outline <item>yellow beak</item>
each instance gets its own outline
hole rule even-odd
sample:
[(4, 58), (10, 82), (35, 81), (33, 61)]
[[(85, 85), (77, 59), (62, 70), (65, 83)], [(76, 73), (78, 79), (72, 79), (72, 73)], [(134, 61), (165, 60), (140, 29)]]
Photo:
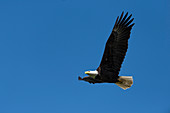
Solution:
[(89, 74), (89, 71), (86, 71), (85, 74)]

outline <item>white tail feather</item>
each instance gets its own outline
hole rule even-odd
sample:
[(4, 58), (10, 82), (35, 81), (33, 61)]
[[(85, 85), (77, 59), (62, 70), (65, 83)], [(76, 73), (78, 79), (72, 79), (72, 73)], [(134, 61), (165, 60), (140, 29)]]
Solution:
[(133, 83), (133, 79), (132, 76), (119, 76), (118, 80), (120, 81), (115, 83), (115, 84), (119, 86), (121, 88), (125, 90), (131, 87)]

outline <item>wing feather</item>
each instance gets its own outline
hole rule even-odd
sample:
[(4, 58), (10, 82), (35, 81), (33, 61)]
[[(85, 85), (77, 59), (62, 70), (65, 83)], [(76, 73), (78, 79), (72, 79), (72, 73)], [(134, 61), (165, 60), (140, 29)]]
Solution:
[(107, 76), (111, 76), (118, 77), (119, 72), (121, 67), (121, 65), (125, 57), (128, 47), (128, 40), (130, 37), (130, 32), (134, 24), (134, 23), (131, 22), (135, 19), (133, 17), (131, 20), (132, 13), (127, 19), (128, 14), (127, 12), (123, 18), (124, 13), (123, 11), (120, 17), (119, 19), (119, 15), (117, 18), (111, 34), (106, 43), (106, 44), (103, 56), (99, 68), (98, 66), (98, 71), (100, 68), (100, 76), (104, 78), (105, 77), (110, 78)]

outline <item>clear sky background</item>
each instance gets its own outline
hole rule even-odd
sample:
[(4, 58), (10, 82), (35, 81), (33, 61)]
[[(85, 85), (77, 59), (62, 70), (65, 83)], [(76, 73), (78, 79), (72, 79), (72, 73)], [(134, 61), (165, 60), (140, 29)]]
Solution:
[[(0, 3), (0, 113), (170, 113), (170, 38), (169, 34), (170, 28), (170, 0), (23, 0), (1, 0)], [(134, 79), (134, 85), (129, 89), (124, 91), (114, 84), (90, 84), (82, 81), (78, 81), (78, 76), (85, 76), (84, 71), (95, 69), (98, 67), (103, 54), (105, 43), (111, 32), (117, 16), (123, 11), (133, 14), (135, 25), (132, 30), (131, 37), (129, 41), (129, 48), (124, 62), (121, 69), (120, 75), (133, 75)]]

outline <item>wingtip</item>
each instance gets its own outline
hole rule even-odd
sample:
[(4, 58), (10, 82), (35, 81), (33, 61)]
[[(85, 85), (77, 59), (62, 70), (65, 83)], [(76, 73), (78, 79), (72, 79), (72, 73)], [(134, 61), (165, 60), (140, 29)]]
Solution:
[(130, 25), (129, 28), (131, 28), (136, 24), (134, 23)]
[(125, 15), (124, 14), (124, 11), (123, 10), (121, 16)]

